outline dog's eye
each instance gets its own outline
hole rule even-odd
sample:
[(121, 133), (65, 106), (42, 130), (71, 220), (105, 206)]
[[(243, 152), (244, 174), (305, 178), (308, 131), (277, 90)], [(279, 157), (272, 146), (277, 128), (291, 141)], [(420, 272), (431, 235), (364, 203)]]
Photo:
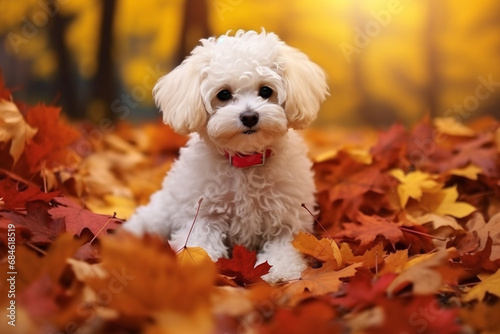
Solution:
[(219, 99), (221, 101), (227, 101), (231, 99), (232, 98), (232, 94), (227, 90), (221, 90), (217, 95), (217, 99)]
[(273, 92), (273, 91), (270, 87), (266, 86), (264, 86), (260, 88), (259, 93), (258, 95), (265, 99), (266, 99), (272, 96)]

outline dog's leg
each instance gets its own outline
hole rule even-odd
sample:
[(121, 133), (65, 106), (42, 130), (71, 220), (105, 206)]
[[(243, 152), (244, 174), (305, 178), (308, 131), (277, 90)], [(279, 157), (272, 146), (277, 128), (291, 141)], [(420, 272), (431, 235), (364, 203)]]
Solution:
[(137, 235), (142, 235), (145, 233), (157, 234), (165, 238), (170, 237), (171, 229), (172, 229), (171, 224), (168, 223), (169, 219), (169, 215), (173, 212), (171, 207), (173, 206), (170, 198), (166, 196), (162, 190), (152, 194), (150, 203), (144, 206), (139, 207), (133, 215), (127, 220), (123, 226), (123, 228)]
[(267, 261), (272, 266), (268, 274), (261, 277), (269, 283), (275, 283), (299, 279), (303, 270), (307, 267), (306, 262), (302, 255), (291, 245), (292, 237), (288, 238), (284, 238), (268, 241), (258, 255), (257, 264)]

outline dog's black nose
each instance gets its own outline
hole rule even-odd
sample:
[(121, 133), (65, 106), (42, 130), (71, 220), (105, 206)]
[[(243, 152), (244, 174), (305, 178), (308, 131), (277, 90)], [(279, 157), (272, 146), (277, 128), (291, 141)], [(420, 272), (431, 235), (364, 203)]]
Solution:
[(254, 126), (258, 123), (259, 117), (258, 113), (253, 111), (246, 111), (240, 114), (240, 119), (243, 125), (244, 125), (249, 128), (253, 127)]

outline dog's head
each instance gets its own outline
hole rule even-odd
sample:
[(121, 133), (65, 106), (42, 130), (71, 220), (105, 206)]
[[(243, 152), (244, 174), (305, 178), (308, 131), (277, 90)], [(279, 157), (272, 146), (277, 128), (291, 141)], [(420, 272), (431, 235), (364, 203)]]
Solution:
[(197, 132), (220, 147), (231, 152), (249, 153), (261, 150), (286, 133), (288, 128), (301, 129), (306, 127), (315, 119), (321, 103), (326, 97), (328, 90), (324, 71), (300, 51), (287, 45), (272, 33), (248, 31), (238, 31), (234, 36), (224, 35), (218, 38), (201, 39), (201, 45), (196, 47), (184, 62), (168, 74), (160, 79), (154, 88), (153, 93), (157, 105), (163, 113), (164, 122), (170, 125), (177, 132), (183, 134)]

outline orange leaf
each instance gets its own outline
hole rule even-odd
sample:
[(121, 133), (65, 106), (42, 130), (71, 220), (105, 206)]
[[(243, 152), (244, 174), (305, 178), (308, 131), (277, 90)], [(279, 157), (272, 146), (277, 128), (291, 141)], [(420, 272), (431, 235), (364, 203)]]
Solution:
[(338, 265), (337, 269), (341, 267), (342, 263), (342, 259), (339, 248), (334, 240), (323, 238), (319, 240), (314, 236), (308, 233), (301, 232), (297, 234), (292, 242), (293, 246), (302, 253), (313, 257), (320, 261), (324, 262), (329, 261), (335, 261)]
[(31, 108), (28, 112), (26, 118), (29, 124), (39, 129), (32, 142), (27, 145), (25, 151), (26, 159), (32, 170), (38, 170), (42, 161), (51, 162), (56, 162), (66, 166), (75, 162), (73, 153), (69, 151), (69, 145), (80, 137), (80, 133), (74, 128), (70, 126), (60, 117), (61, 109), (54, 107), (46, 106), (41, 104)]
[(321, 295), (338, 291), (343, 283), (339, 279), (352, 276), (356, 273), (356, 268), (360, 267), (362, 263), (356, 263), (337, 271), (336, 268), (337, 264), (333, 261), (325, 262), (322, 267), (317, 269), (308, 268), (302, 273), (302, 277), (298, 280), (287, 284), (282, 287), (284, 293), (292, 297), (299, 296), (304, 293), (314, 295)]

